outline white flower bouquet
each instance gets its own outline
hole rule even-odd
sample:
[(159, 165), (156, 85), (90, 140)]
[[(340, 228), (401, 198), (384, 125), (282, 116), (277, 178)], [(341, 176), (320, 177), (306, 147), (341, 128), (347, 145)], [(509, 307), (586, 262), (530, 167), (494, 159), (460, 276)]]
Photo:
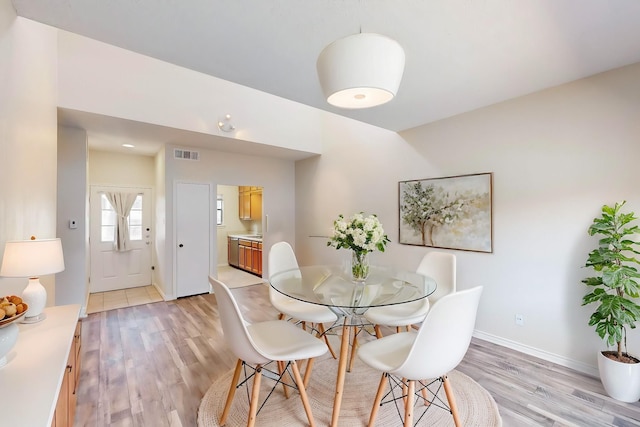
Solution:
[(355, 280), (364, 280), (368, 275), (369, 266), (367, 257), (368, 253), (377, 250), (381, 252), (385, 251), (386, 244), (390, 241), (388, 237), (384, 232), (382, 225), (375, 214), (365, 217), (363, 212), (352, 215), (347, 221), (341, 213), (334, 222), (333, 233), (326, 246), (332, 246), (338, 249), (346, 248), (353, 250), (352, 273)]

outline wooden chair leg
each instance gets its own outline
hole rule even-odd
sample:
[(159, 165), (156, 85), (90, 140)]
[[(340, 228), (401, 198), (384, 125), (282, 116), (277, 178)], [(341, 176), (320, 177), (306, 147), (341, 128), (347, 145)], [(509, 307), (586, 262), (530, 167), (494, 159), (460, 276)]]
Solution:
[(405, 410), (404, 427), (413, 427), (413, 420), (414, 398), (413, 398), (415, 391), (415, 380), (409, 380), (408, 385), (408, 391), (407, 396), (405, 400)]
[(281, 377), (282, 385), (284, 394), (286, 399), (290, 398), (289, 397), (289, 392), (286, 379), (286, 375), (283, 375), (283, 374), (285, 370), (285, 362), (281, 361), (277, 361), (278, 371), (278, 372)]
[(421, 380), (419, 383), (422, 388), (421, 391), (424, 403), (424, 406), (429, 406), (430, 404), (429, 400), (428, 399), (428, 392), (427, 388), (423, 382)]
[(381, 330), (379, 325), (375, 325), (374, 328), (375, 334), (377, 339), (382, 338), (383, 334), (382, 336)]
[(408, 386), (409, 382), (407, 379), (408, 378), (402, 378), (402, 387), (403, 399), (403, 403), (406, 407), (407, 403), (407, 398), (409, 394)]
[(442, 378), (446, 395), (451, 411), (454, 421), (455, 427), (462, 427), (462, 425), (458, 412), (452, 388), (448, 378), (445, 374)]
[(368, 427), (373, 427), (375, 422), (382, 398), (386, 388), (387, 378), (387, 373), (382, 373), (377, 392), (375, 397), (370, 416), (369, 420)]
[(278, 318), (278, 320), (283, 320), (285, 316), (284, 313), (279, 313)]
[(294, 378), (298, 387), (300, 395), (309, 423), (310, 427), (314, 427), (315, 423), (305, 388), (297, 363), (293, 360), (291, 364), (294, 375)]
[(261, 375), (262, 366), (257, 364), (256, 368), (251, 395), (249, 412), (248, 417), (247, 427), (254, 427), (256, 419), (257, 413), (257, 409), (259, 401), (259, 395), (261, 379), (262, 373)]
[(236, 365), (233, 376), (230, 386), (225, 405), (223, 412), (219, 421), (219, 423), (221, 426), (225, 424), (235, 393), (239, 377), (241, 372), (242, 366), (242, 360), (238, 358)]
[(352, 346), (350, 355), (348, 368), (348, 372), (351, 372), (353, 363), (357, 350), (358, 343), (357, 336), (357, 332), (358, 332), (356, 327), (353, 327), (353, 335)]
[(313, 358), (312, 358), (308, 360), (307, 365), (305, 371), (304, 379), (303, 379), (305, 390), (308, 386), (312, 369), (314, 360)]
[(334, 359), (338, 359), (331, 345), (327, 335), (324, 327), (322, 323), (319, 323), (318, 326), (319, 333), (323, 336), (329, 350), (331, 354)]

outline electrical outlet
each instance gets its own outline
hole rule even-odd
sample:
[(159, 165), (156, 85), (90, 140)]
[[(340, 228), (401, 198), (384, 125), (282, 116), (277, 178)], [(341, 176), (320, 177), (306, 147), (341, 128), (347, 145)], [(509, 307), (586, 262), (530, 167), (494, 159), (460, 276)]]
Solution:
[(515, 317), (515, 321), (516, 325), (520, 326), (524, 326), (524, 316), (521, 314), (516, 314)]

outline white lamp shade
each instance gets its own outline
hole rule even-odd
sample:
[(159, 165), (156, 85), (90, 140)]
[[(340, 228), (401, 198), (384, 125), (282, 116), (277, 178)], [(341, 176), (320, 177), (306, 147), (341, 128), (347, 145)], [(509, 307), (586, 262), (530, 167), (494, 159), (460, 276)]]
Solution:
[(9, 277), (38, 277), (44, 275), (54, 274), (64, 270), (64, 261), (61, 240), (58, 238), (56, 239), (29, 240), (23, 241), (10, 241), (6, 243), (2, 264), (0, 271), (0, 276)]
[(337, 40), (326, 47), (319, 56), (317, 62), (317, 71), (321, 86), (328, 102), (335, 106), (351, 109), (366, 108), (383, 104), (391, 100), (396, 95), (403, 75), (405, 60), (405, 54), (403, 49), (395, 40), (379, 34), (369, 33), (361, 33)]

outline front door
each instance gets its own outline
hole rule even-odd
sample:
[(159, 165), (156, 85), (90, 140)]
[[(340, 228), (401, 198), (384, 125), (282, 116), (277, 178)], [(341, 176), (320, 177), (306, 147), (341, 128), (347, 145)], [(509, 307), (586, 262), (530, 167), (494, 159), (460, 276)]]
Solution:
[[(90, 291), (92, 293), (151, 285), (151, 188), (123, 188), (99, 186), (91, 186), (90, 203)], [(131, 249), (120, 253), (114, 250), (115, 229), (116, 213), (105, 195), (105, 191), (114, 192), (136, 192), (137, 196), (129, 215), (128, 220)]]

